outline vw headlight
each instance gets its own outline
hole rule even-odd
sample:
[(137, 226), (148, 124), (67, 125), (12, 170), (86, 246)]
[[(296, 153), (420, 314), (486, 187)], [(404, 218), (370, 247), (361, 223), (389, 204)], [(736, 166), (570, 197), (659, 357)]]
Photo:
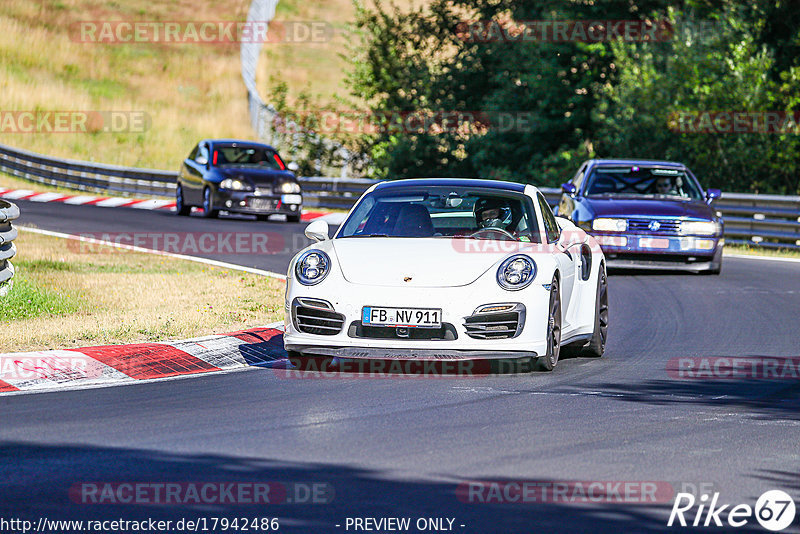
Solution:
[(719, 223), (714, 221), (682, 221), (680, 225), (680, 233), (683, 235), (714, 235), (720, 232), (721, 227)]
[(304, 285), (315, 285), (321, 282), (329, 273), (331, 264), (329, 256), (325, 253), (319, 250), (311, 250), (302, 254), (298, 259), (295, 266), (295, 273), (298, 281)]
[(238, 179), (227, 178), (220, 183), (220, 188), (225, 189), (237, 191), (245, 191), (252, 190), (250, 184), (245, 181)]
[(279, 192), (283, 194), (295, 194), (301, 192), (301, 188), (299, 184), (295, 182), (283, 182), (279, 187)]
[(592, 229), (597, 231), (614, 232), (623, 232), (627, 230), (627, 219), (611, 218), (596, 218), (592, 224)]
[(530, 285), (536, 275), (536, 263), (526, 255), (515, 255), (505, 260), (500, 266), (497, 273), (497, 280), (499, 285), (505, 289), (510, 290), (520, 290)]

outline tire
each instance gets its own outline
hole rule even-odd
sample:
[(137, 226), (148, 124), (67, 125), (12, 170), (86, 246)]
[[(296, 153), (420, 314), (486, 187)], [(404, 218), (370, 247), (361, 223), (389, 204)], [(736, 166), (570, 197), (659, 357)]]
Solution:
[(537, 358), (533, 368), (538, 371), (552, 371), (557, 364), (560, 355), (561, 329), (562, 324), (560, 294), (558, 281), (555, 277), (552, 282), (550, 292), (548, 321), (547, 336), (547, 353)]
[(176, 190), (176, 211), (177, 215), (182, 216), (186, 216), (190, 214), (191, 210), (191, 206), (186, 205), (183, 199), (183, 195), (182, 186), (178, 183)]
[(259, 221), (260, 221), (264, 222), (269, 220), (269, 215), (256, 215), (256, 219)]
[(219, 210), (215, 209), (214, 206), (213, 193), (209, 187), (206, 187), (203, 192), (203, 209), (204, 211), (203, 216), (206, 218), (215, 218), (219, 215)]
[(301, 220), (301, 215), (302, 214), (298, 213), (297, 214), (293, 214), (287, 215), (287, 222), (292, 223), (299, 223)]
[(607, 276), (605, 266), (601, 264), (598, 280), (598, 284), (596, 296), (595, 316), (593, 336), (589, 342), (581, 351), (581, 356), (600, 358), (604, 353), (607, 339), (608, 319), (608, 299)]

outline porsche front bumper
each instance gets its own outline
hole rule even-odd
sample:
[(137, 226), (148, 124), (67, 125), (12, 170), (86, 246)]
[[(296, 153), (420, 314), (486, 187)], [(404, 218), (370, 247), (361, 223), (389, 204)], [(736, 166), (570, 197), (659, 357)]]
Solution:
[[(536, 357), (546, 353), (546, 332), (550, 289), (536, 283), (521, 291), (507, 292), (483, 280), (464, 287), (378, 287), (339, 282), (334, 293), (323, 284), (308, 287), (289, 279), (287, 289), (286, 312), (284, 341), (286, 350), (300, 353), (354, 359), (405, 359), (428, 360), (505, 359)], [(366, 306), (442, 309), (442, 325), (441, 329), (411, 328), (400, 332), (394, 327), (370, 327), (361, 323), (362, 308)], [(509, 317), (499, 317), (497, 321), (475, 326), (488, 314), (475, 314), (480, 307), (498, 303), (511, 305), (519, 320), (512, 333), (496, 325)], [(331, 309), (315, 313), (330, 318), (331, 322), (311, 322), (324, 326), (318, 330), (302, 325), (302, 315), (308, 315), (307, 303)], [(307, 311), (298, 318), (299, 307)]]

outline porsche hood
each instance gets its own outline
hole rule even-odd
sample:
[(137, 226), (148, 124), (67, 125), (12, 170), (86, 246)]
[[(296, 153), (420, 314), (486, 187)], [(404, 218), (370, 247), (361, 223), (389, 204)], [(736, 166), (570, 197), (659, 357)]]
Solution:
[(333, 240), (333, 249), (345, 279), (355, 284), (390, 287), (451, 287), (464, 286), (472, 283), (489, 270), (495, 268), (496, 263), (519, 249), (519, 243), (482, 240), (438, 238), (389, 238), (368, 237), (364, 238), (346, 238)]

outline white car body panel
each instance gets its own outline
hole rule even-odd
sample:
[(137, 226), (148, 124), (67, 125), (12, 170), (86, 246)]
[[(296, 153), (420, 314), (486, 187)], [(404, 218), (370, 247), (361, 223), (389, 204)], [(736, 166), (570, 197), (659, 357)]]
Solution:
[[(555, 275), (559, 277), (562, 306), (562, 345), (575, 340), (588, 340), (593, 332), (598, 278), (604, 256), (594, 239), (565, 219), (557, 219), (563, 236), (557, 243), (539, 244), (520, 242), (442, 238), (354, 237), (329, 239), (309, 246), (291, 260), (287, 278), (284, 344), (288, 351), (346, 357), (425, 359), (460, 358), (506, 358), (515, 356), (545, 355), (547, 348), (547, 331), (550, 285)], [(451, 325), (457, 337), (453, 339), (425, 339), (352, 337), (352, 330), (360, 325), (362, 308), (366, 306), (425, 308), (442, 308), (442, 322)], [(521, 303), (525, 307), (523, 327), (517, 336), (504, 339), (477, 339), (469, 336), (463, 323), (478, 307), (496, 303)], [(293, 305), (297, 298), (320, 299), (328, 302), (338, 314), (344, 314), (344, 327), (334, 335), (320, 335), (301, 332), (293, 317)], [(502, 288), (497, 281), (497, 268), (506, 258), (518, 253), (525, 254), (536, 263), (537, 272), (532, 284), (522, 290), (510, 291)], [(323, 281), (315, 285), (304, 285), (296, 279), (294, 267), (299, 256), (312, 248), (324, 252), (331, 258), (331, 269)], [(587, 280), (581, 278), (581, 249), (584, 245), (591, 250), (591, 270)], [(544, 228), (541, 211), (536, 202), (537, 189), (527, 185), (524, 193), (533, 199), (540, 230)]]

